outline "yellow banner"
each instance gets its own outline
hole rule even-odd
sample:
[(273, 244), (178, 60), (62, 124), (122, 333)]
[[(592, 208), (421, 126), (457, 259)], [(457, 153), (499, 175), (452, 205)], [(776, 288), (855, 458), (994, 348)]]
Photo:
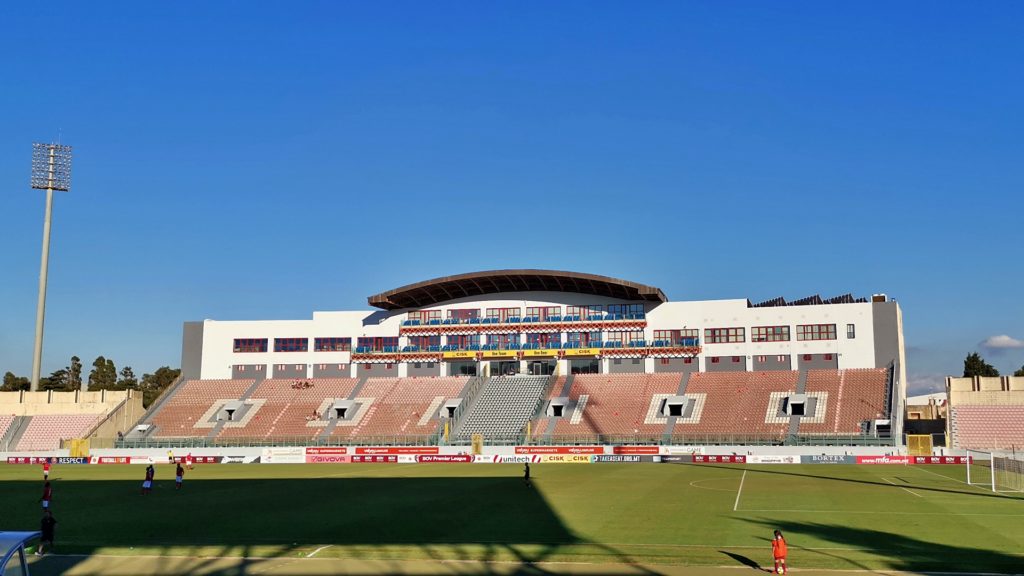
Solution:
[(569, 349), (565, 350), (565, 356), (595, 356), (599, 354), (599, 349), (595, 348), (579, 348), (575, 349)]
[(556, 355), (558, 353), (554, 350), (546, 349), (540, 349), (538, 350), (525, 350), (523, 355), (526, 357), (551, 357)]
[(445, 359), (475, 359), (477, 353), (472, 351), (449, 351), (447, 352), (443, 352), (442, 357)]
[(589, 455), (571, 454), (566, 454), (562, 455), (541, 455), (540, 458), (542, 463), (577, 463), (579, 464), (590, 463), (591, 459)]
[(515, 356), (515, 351), (509, 350), (489, 350), (482, 353), (482, 358), (504, 358), (511, 357)]

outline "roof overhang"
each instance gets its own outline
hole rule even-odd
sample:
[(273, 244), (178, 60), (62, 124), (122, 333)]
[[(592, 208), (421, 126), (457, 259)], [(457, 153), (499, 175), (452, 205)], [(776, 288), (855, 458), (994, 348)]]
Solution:
[(367, 302), (372, 306), (388, 310), (425, 307), (456, 299), (508, 292), (522, 292), (537, 291), (574, 293), (628, 300), (661, 303), (668, 300), (659, 288), (604, 276), (573, 272), (544, 270), (496, 270), (442, 277), (401, 287), (369, 297)]

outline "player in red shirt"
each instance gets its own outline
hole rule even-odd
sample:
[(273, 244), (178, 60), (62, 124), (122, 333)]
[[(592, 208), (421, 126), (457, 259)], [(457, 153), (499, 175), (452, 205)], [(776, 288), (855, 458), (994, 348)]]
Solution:
[(186, 463), (189, 470), (193, 470), (193, 458), (191, 453), (189, 452), (186, 457)]
[(777, 574), (787, 574), (786, 560), (787, 554), (787, 544), (780, 530), (775, 530), (772, 542), (772, 548), (774, 563), (774, 572)]
[(51, 458), (46, 458), (42, 465), (44, 477), (44, 481), (48, 480), (48, 478), (51, 468)]
[(176, 467), (175, 485), (175, 489), (178, 490), (181, 488), (183, 480), (184, 469), (179, 461)]
[(39, 499), (42, 503), (42, 507), (44, 511), (49, 509), (50, 502), (52, 498), (52, 488), (50, 482), (46, 481), (44, 484), (43, 496)]

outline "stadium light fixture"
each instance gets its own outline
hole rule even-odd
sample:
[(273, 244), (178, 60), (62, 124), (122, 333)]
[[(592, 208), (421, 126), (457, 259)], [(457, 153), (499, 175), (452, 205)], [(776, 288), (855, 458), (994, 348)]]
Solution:
[(38, 391), (40, 377), (47, 282), (48, 263), (53, 197), (53, 191), (69, 191), (70, 185), (72, 153), (69, 145), (33, 143), (31, 182), (31, 189), (47, 190), (43, 232), (43, 238), (33, 357), (33, 365), (31, 381), (31, 391)]

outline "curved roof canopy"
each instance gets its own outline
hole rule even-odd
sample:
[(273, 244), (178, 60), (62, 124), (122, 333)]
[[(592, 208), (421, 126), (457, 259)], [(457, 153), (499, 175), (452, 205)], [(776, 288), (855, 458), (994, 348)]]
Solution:
[(498, 270), (464, 274), (433, 279), (401, 287), (369, 297), (368, 301), (370, 305), (387, 310), (422, 307), (460, 298), (507, 292), (540, 291), (566, 292), (652, 302), (666, 302), (667, 298), (659, 288), (604, 276), (572, 272), (544, 270)]

